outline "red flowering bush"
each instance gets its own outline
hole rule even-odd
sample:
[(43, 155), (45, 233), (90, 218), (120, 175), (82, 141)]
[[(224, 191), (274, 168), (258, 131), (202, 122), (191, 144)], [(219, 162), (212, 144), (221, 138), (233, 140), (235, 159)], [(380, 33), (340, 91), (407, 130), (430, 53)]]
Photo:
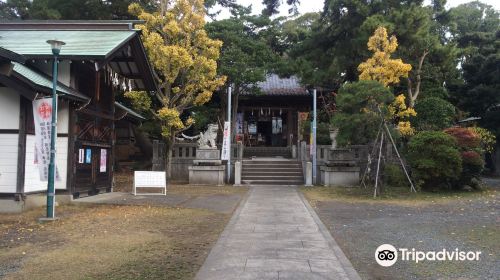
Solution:
[(465, 163), (477, 165), (481, 165), (483, 162), (483, 160), (480, 154), (474, 151), (466, 151), (461, 153), (462, 158), (462, 162)]
[(454, 137), (457, 141), (457, 143), (460, 148), (467, 149), (475, 149), (480, 148), (481, 140), (479, 135), (471, 129), (470, 128), (454, 127), (453, 128), (449, 128), (444, 130), (444, 132)]
[(461, 151), (462, 165), (462, 171), (459, 180), (454, 184), (456, 188), (461, 188), (467, 185), (476, 188), (477, 184), (474, 179), (478, 179), (484, 167), (484, 163), (481, 146), (481, 138), (473, 129), (467, 128), (455, 127), (444, 130), (444, 132), (456, 139), (458, 147)]

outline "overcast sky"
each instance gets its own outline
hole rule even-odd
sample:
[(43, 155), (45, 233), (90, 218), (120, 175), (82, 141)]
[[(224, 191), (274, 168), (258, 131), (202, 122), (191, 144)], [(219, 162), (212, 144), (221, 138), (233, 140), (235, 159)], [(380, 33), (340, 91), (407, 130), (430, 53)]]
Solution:
[[(318, 12), (322, 10), (323, 6), (324, 0), (300, 0), (301, 3), (299, 7), (299, 11), (301, 14), (309, 12)], [(259, 14), (264, 7), (262, 4), (262, 0), (237, 0), (238, 3), (247, 6), (252, 5), (253, 13)], [(471, 0), (447, 0), (447, 8), (454, 7), (461, 4), (465, 3), (472, 2)], [(500, 10), (500, 0), (481, 0), (481, 2), (488, 4), (492, 6), (497, 10)], [(288, 5), (284, 4), (280, 8), (280, 15), (284, 16), (288, 15)], [(229, 18), (230, 14), (227, 10), (222, 10), (217, 19)], [(430, 0), (426, 0), (425, 3), (430, 3)]]

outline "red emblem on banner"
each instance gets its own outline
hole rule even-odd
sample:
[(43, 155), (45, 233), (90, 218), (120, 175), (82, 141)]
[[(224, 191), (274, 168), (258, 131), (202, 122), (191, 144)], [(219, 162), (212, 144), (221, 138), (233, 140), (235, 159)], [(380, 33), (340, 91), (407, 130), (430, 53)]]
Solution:
[(50, 118), (51, 116), (52, 110), (52, 106), (47, 102), (43, 102), (38, 109), (38, 113), (41, 118), (45, 120)]

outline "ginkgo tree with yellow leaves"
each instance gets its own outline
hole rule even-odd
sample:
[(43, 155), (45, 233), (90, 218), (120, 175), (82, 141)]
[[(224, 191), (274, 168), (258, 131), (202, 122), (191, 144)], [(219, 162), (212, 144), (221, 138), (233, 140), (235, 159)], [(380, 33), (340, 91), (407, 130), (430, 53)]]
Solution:
[(192, 117), (181, 118), (182, 113), (194, 106), (203, 105), (211, 99), (213, 92), (223, 85), (226, 80), (225, 76), (217, 76), (217, 62), (219, 58), (222, 41), (210, 39), (204, 28), (206, 11), (202, 0), (161, 0), (158, 4), (158, 11), (152, 13), (146, 12), (138, 3), (130, 4), (129, 12), (145, 22), (136, 26), (141, 30), (143, 43), (153, 68), (159, 89), (153, 96), (141, 91), (131, 91), (124, 94), (130, 99), (135, 109), (149, 112), (161, 125), (162, 134), (167, 144), (167, 156), (166, 169), (168, 176), (170, 175), (172, 151), (172, 146), (176, 134), (190, 127), (193, 123)]
[(359, 79), (362, 80), (373, 80), (378, 81), (385, 86), (399, 83), (401, 77), (407, 78), (412, 66), (403, 62), (401, 59), (392, 59), (391, 56), (396, 50), (398, 46), (397, 38), (394, 35), (389, 38), (385, 27), (378, 27), (370, 38), (367, 44), (369, 50), (373, 52), (373, 56), (358, 66), (358, 71), (360, 72)]
[[(386, 28), (382, 27), (378, 27), (370, 38), (367, 44), (369, 50), (373, 52), (372, 57), (363, 62), (358, 66), (359, 76), (359, 80), (371, 80), (378, 81), (386, 87), (399, 83), (401, 78), (406, 78), (413, 67), (409, 64), (405, 63), (400, 59), (394, 59), (390, 57), (396, 50), (398, 46), (397, 38), (394, 35), (389, 38)], [(409, 118), (417, 115), (414, 109), (406, 105), (406, 98), (404, 94), (400, 94), (395, 99), (388, 107), (389, 117), (397, 123), (398, 129), (403, 136), (409, 136), (414, 134), (414, 130), (409, 122)]]

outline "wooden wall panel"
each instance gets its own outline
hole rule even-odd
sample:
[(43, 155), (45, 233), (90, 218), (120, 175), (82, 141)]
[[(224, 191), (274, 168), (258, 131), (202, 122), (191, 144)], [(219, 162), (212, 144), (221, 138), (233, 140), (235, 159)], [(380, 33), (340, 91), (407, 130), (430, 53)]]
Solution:
[(18, 147), (18, 134), (0, 134), (0, 193), (15, 193), (17, 184), (17, 169)]

